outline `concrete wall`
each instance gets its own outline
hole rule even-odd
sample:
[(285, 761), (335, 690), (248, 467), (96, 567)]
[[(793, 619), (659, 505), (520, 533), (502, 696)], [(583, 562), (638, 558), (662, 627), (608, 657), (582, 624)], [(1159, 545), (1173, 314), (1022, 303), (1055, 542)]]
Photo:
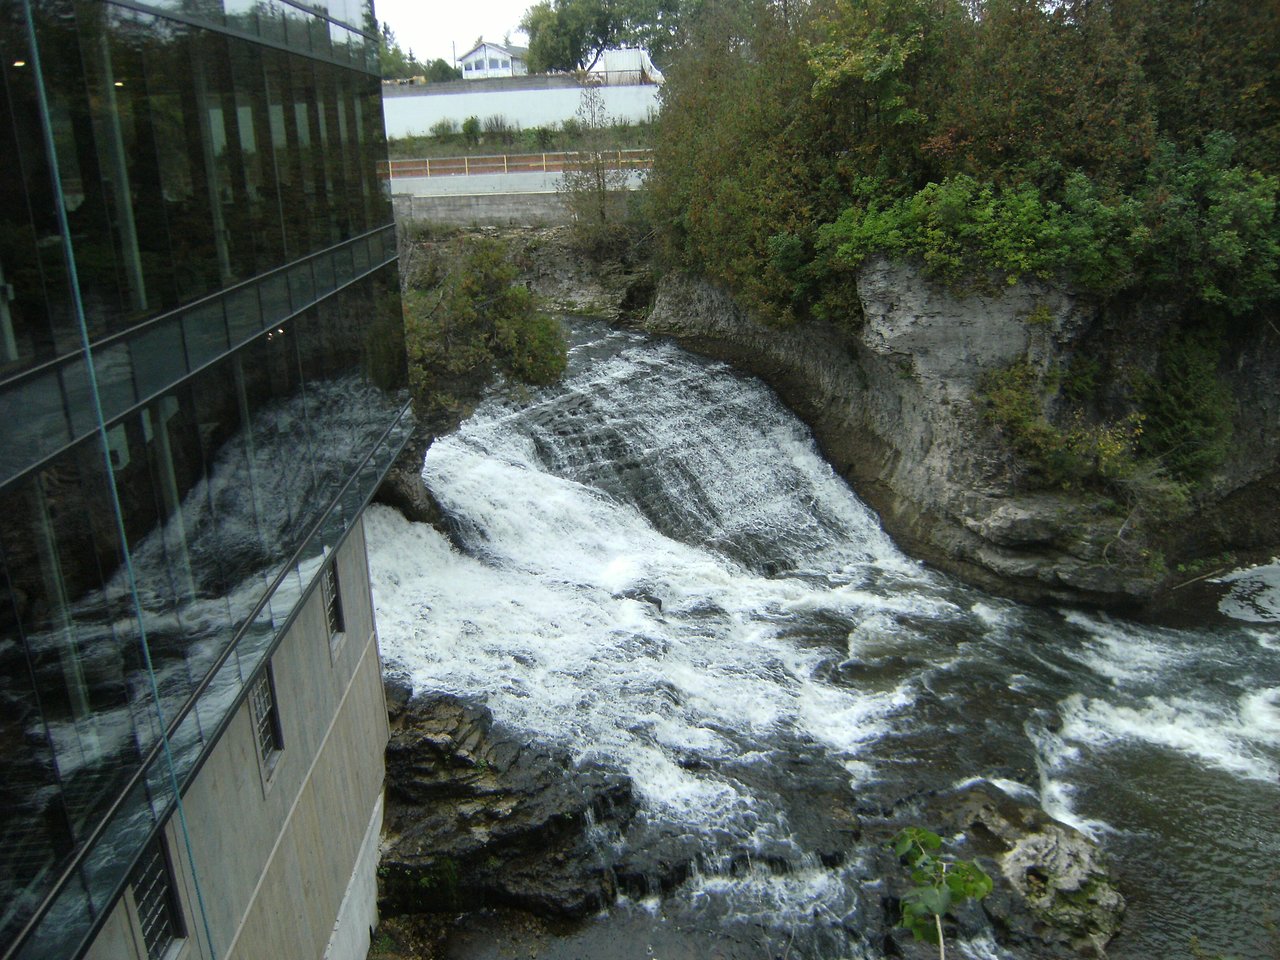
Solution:
[[(357, 523), (336, 558), (347, 632), (339, 643), (331, 645), (319, 590), (311, 595), (271, 660), (284, 746), (268, 776), (260, 767), (248, 703), (242, 705), (184, 798), (196, 869), (219, 960), (316, 960), (363, 960), (369, 947), (369, 928), (376, 920), (375, 887), (376, 847), (381, 824), (384, 750), (389, 734), (369, 586), (363, 526)], [(189, 936), (172, 960), (210, 960), (192, 877), (176, 816), (165, 830)], [(142, 959), (129, 894), (118, 904), (88, 956), (97, 960)], [(359, 929), (334, 930), (340, 914)]]
[[(581, 89), (575, 84), (567, 87), (558, 86), (535, 89), (521, 88), (427, 92), (433, 87), (384, 87), (383, 103), (386, 132), (389, 138), (429, 134), (431, 126), (443, 120), (453, 120), (460, 126), (465, 119), (474, 115), (482, 120), (492, 116), (503, 116), (509, 124), (524, 129), (539, 126), (553, 126), (575, 117), (581, 98)], [(637, 122), (646, 120), (659, 109), (658, 86), (652, 85), (600, 87), (609, 117)]]
[(569, 215), (562, 198), (554, 192), (544, 193), (489, 194), (421, 196), (398, 194), (393, 197), (393, 201), (397, 223), (404, 224), (415, 221), (451, 226), (491, 225), (514, 226), (569, 223)]

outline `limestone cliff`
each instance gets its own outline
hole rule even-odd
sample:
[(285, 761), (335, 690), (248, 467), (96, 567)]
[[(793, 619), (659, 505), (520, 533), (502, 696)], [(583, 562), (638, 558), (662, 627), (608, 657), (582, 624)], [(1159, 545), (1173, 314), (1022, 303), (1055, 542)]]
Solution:
[(1280, 544), (1280, 524), (1274, 508), (1280, 450), (1280, 331), (1264, 327), (1264, 342), (1233, 348), (1223, 375), (1237, 400), (1235, 441), (1225, 463), (1204, 486), (1193, 517), (1157, 538), (1134, 540), (1125, 511), (1105, 496), (1027, 484), (1025, 465), (985, 414), (979, 385), (985, 376), (1019, 361), (1041, 370), (1064, 369), (1074, 355), (1109, 352), (1125, 370), (1150, 368), (1158, 351), (1159, 316), (1126, 327), (1126, 316), (1047, 283), (1025, 282), (988, 294), (958, 295), (928, 280), (914, 266), (878, 259), (865, 264), (858, 278), (860, 324), (836, 325), (810, 322), (790, 328), (771, 327), (744, 313), (728, 295), (696, 279), (672, 274), (661, 282), (645, 326), (762, 377), (811, 426), (830, 461), (881, 515), (886, 528), (909, 552), (988, 588), (1027, 599), (1132, 606), (1147, 603), (1167, 584), (1178, 561), (1228, 550), (1262, 550)]

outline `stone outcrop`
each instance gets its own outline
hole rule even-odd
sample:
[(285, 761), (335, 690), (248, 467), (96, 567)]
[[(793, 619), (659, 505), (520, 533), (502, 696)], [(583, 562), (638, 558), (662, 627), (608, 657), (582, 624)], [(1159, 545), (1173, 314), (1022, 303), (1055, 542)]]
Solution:
[[(740, 309), (728, 295), (702, 281), (677, 274), (663, 278), (644, 326), (761, 377), (811, 426), (828, 459), (874, 509), (905, 550), (988, 589), (1029, 600), (1135, 606), (1150, 601), (1166, 576), (1152, 551), (1134, 548), (1126, 540), (1126, 516), (1104, 497), (1072, 491), (1027, 490), (1025, 468), (985, 415), (979, 389), (984, 377), (1019, 360), (1042, 370), (1063, 369), (1074, 354), (1095, 349), (1135, 352), (1126, 362), (1151, 370), (1157, 351), (1122, 337), (1116, 317), (1102, 314), (1095, 303), (1047, 283), (1023, 282), (991, 294), (956, 295), (906, 264), (872, 258), (858, 276), (859, 303), (849, 311), (864, 318), (857, 327), (811, 322), (784, 329), (764, 324)], [(1241, 441), (1225, 465), (1179, 549), (1185, 557), (1235, 549), (1262, 549), (1280, 542), (1280, 524), (1271, 510), (1260, 528), (1246, 506), (1275, 485), (1280, 447), (1280, 359), (1275, 343), (1257, 346), (1258, 357), (1238, 356), (1237, 394), (1256, 406), (1242, 415)], [(1270, 424), (1257, 425), (1256, 412), (1270, 415)]]
[(408, 691), (393, 684), (389, 691), (393, 737), (387, 751), (387, 813), (380, 873), (381, 911), (389, 915), (463, 911), (488, 906), (515, 906), (545, 915), (575, 918), (586, 916), (615, 899), (616, 889), (612, 866), (601, 857), (599, 840), (591, 834), (597, 821), (624, 826), (635, 812), (628, 779), (596, 768), (571, 764), (566, 756), (543, 745), (529, 744), (496, 726), (488, 709), (441, 694), (409, 699)]
[(890, 838), (902, 827), (922, 821), (936, 826), (945, 839), (944, 854), (977, 862), (993, 880), (993, 891), (979, 903), (969, 901), (954, 908), (944, 921), (944, 934), (948, 939), (980, 937), (985, 929), (991, 931), (1000, 945), (1020, 956), (1060, 960), (1082, 957), (1105, 957), (1107, 945), (1120, 928), (1126, 905), (1109, 865), (1097, 845), (1078, 831), (1049, 817), (1037, 805), (1015, 799), (983, 780), (904, 804), (893, 818), (868, 828), (868, 836), (880, 839), (871, 867), (873, 874), (884, 878), (881, 894), (883, 908), (882, 935), (900, 956), (927, 960), (937, 949), (913, 942), (909, 932), (895, 926), (901, 914), (901, 899), (910, 887), (908, 872), (892, 853)]
[(1105, 946), (1118, 931), (1126, 906), (1099, 848), (1080, 832), (1047, 816), (1039, 807), (1018, 803), (995, 788), (979, 785), (945, 801), (950, 821), (966, 835), (975, 854), (995, 862), (999, 871), (996, 892), (984, 903), (984, 909), (1002, 931), (1002, 940), (1007, 943), (1024, 942), (1076, 955), (1105, 956)]

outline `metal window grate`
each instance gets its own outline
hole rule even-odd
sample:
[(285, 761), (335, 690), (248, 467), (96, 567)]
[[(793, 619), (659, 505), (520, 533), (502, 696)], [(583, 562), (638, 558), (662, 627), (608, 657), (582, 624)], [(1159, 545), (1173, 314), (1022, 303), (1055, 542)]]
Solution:
[(174, 899), (168, 864), (158, 836), (144, 851), (132, 877), (132, 888), (148, 960), (159, 960), (166, 955), (170, 947), (182, 934), (174, 906)]
[(269, 671), (264, 670), (253, 684), (249, 697), (250, 706), (256, 741), (261, 759), (268, 768), (272, 767), (281, 747), (276, 706)]
[(335, 560), (325, 566), (321, 579), (321, 590), (327, 622), (331, 637), (345, 631), (345, 623), (341, 600)]

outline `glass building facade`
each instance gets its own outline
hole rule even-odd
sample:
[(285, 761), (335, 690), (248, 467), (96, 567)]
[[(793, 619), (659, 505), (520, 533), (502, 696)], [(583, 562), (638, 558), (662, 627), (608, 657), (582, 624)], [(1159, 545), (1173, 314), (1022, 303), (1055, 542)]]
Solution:
[(280, 0), (0, 0), (0, 159), (0, 535), (0, 959), (81, 955), (151, 841), (251, 687), (332, 552), (358, 516), (410, 431), (392, 206), (375, 167), (385, 156), (375, 22), (368, 2), (336, 0), (327, 7)]

